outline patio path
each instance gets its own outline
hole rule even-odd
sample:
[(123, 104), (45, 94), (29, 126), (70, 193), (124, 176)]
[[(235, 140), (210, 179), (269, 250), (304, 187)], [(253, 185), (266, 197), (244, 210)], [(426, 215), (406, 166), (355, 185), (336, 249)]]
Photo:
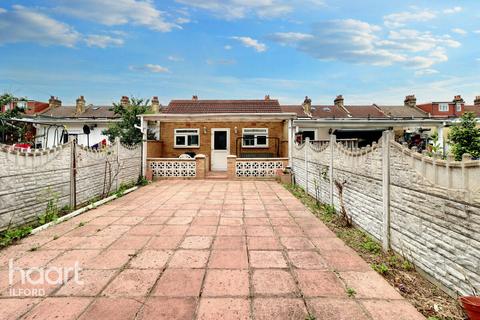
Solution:
[[(277, 182), (256, 181), (208, 181), (165, 181), (157, 182), (73, 219), (48, 229), (0, 252), (0, 319), (255, 319), (293, 319), (304, 320), (308, 313), (315, 315), (317, 319), (353, 320), (374, 319), (416, 320), (425, 319), (380, 276), (318, 220), (294, 197)], [(21, 283), (16, 271), (13, 289), (8, 287), (8, 260), (14, 258), (14, 267), (61, 267), (72, 266), (78, 261), (83, 270), (80, 275), (84, 285), (76, 284), (72, 277), (65, 285), (50, 284), (33, 286)], [(33, 287), (45, 289), (46, 297), (15, 297), (11, 295)], [(346, 287), (356, 291), (355, 297), (348, 297)]]

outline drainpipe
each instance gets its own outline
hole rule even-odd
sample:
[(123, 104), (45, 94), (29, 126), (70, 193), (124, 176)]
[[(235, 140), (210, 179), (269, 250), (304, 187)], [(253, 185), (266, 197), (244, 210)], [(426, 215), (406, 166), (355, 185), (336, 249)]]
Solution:
[(293, 121), (294, 120), (290, 119), (288, 121), (288, 153), (289, 165), (291, 169), (293, 165), (292, 151), (293, 145)]

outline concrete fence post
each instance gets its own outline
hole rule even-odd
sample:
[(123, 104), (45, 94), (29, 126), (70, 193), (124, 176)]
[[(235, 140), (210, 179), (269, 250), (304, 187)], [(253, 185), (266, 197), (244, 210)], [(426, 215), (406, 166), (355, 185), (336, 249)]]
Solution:
[(71, 153), (70, 170), (70, 206), (72, 209), (76, 209), (76, 174), (77, 174), (76, 170), (77, 166), (76, 160), (76, 151), (77, 141), (75, 138), (70, 144)]
[(330, 150), (329, 169), (329, 195), (330, 205), (334, 206), (334, 180), (333, 176), (334, 168), (334, 145), (336, 141), (336, 136), (334, 135), (330, 135), (330, 139), (329, 146)]
[(390, 147), (391, 131), (384, 131), (382, 137), (382, 188), (383, 210), (382, 242), (382, 246), (384, 250), (390, 250), (390, 227), (391, 223), (390, 200), (390, 181)]
[(309, 193), (309, 182), (308, 163), (308, 153), (310, 144), (310, 140), (308, 137), (305, 139), (304, 154), (304, 158), (305, 164), (304, 162), (305, 170), (305, 190), (308, 195)]
[[(116, 160), (117, 164), (118, 172), (114, 173), (116, 174), (115, 184), (116, 182), (115, 190), (118, 190), (119, 188), (120, 183), (119, 182), (120, 177), (121, 165), (120, 160), (121, 162), (120, 155), (120, 146), (121, 142), (119, 137), (116, 137), (115, 140), (115, 146)], [(113, 184), (113, 181), (112, 182)]]

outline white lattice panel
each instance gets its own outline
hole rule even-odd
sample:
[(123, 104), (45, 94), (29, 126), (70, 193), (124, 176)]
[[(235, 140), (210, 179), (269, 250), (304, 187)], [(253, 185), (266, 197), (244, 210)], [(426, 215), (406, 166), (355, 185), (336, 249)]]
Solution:
[(281, 161), (236, 161), (236, 177), (275, 177), (277, 169), (284, 169), (283, 162)]
[(148, 164), (152, 170), (154, 177), (196, 177), (196, 161), (152, 161)]

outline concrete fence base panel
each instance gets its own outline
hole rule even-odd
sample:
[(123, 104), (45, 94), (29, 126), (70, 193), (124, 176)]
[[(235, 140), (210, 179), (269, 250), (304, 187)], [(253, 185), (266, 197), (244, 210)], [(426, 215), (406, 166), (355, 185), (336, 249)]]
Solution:
[(48, 201), (57, 198), (59, 208), (66, 206), (73, 208), (87, 203), (93, 199), (117, 190), (120, 185), (135, 182), (141, 173), (141, 147), (124, 146), (117, 140), (112, 146), (102, 150), (94, 150), (82, 147), (71, 142), (53, 149), (38, 150), (26, 153), (13, 151), (7, 146), (0, 146), (0, 231), (13, 227), (28, 224), (37, 221), (39, 215), (44, 214)]
[(340, 207), (338, 191), (334, 182), (344, 183), (343, 194), (344, 204), (348, 214), (352, 217), (354, 224), (367, 232), (383, 244), (384, 249), (392, 249), (412, 261), (421, 272), (451, 295), (462, 294), (472, 294), (472, 285), (480, 290), (480, 161), (473, 161), (467, 156), (461, 161), (454, 161), (449, 157), (445, 160), (428, 157), (411, 150), (392, 140), (392, 135), (386, 131), (379, 143), (360, 149), (347, 148), (333, 137), (328, 145), (316, 146), (308, 141), (302, 145), (294, 146), (292, 152), (295, 181), (311, 195), (324, 203), (333, 203), (336, 209)]

